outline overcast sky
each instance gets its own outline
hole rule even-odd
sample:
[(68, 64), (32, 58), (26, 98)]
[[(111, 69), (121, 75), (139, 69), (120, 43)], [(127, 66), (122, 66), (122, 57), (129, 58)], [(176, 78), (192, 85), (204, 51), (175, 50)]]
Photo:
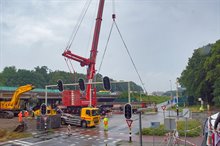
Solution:
[[(118, 26), (146, 88), (147, 92), (158, 91), (166, 91), (171, 89), (171, 85), (174, 90), (175, 82), (185, 68), (194, 50), (210, 43), (215, 43), (220, 37), (220, 0), (115, 0), (115, 5), (116, 21)], [(53, 71), (58, 70), (70, 72), (62, 55), (62, 54), (67, 45), (69, 38), (77, 23), (86, 0), (0, 0), (0, 72), (7, 66), (14, 66), (18, 69), (24, 69), (33, 70), (38, 66), (46, 66)], [(120, 80), (133, 81), (140, 85), (140, 81), (116, 29), (114, 27), (100, 73), (104, 76), (108, 76), (116, 80)], [(88, 58), (90, 53), (92, 36), (96, 15), (98, 0), (93, 0), (82, 23), (70, 50), (74, 53), (84, 57)], [(111, 17), (112, 11), (112, 0), (106, 0), (98, 50), (96, 69), (99, 68), (112, 21)], [(75, 71), (81, 73), (86, 73), (86, 68), (81, 68), (78, 62), (72, 62)]]

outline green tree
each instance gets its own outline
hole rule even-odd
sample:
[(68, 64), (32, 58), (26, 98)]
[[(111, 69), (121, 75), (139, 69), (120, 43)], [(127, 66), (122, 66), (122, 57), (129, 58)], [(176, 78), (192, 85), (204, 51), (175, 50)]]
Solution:
[[(188, 95), (188, 96), (195, 97), (197, 97), (193, 99), (198, 100), (196, 99), (201, 98), (209, 104), (213, 104), (213, 99), (217, 96), (213, 94), (217, 89), (217, 80), (220, 76), (220, 40), (214, 44), (210, 44), (204, 47), (194, 50), (194, 52), (191, 58), (189, 59), (188, 64), (186, 68), (182, 73), (180, 78), (179, 81), (182, 86), (186, 87), (186, 91)], [(217, 90), (216, 93), (218, 93)]]
[(16, 77), (16, 73), (17, 71), (15, 67), (16, 66), (11, 66), (9, 67), (5, 67), (2, 73), (0, 74), (1, 84), (5, 86), (11, 86), (16, 85), (16, 81), (17, 81)]

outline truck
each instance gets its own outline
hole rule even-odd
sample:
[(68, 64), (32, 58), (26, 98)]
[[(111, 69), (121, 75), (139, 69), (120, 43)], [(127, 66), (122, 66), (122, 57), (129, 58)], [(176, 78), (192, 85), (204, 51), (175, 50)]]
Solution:
[(21, 109), (20, 104), (20, 95), (24, 93), (34, 89), (34, 86), (31, 84), (26, 84), (28, 85), (21, 86), (16, 89), (10, 101), (0, 101), (0, 118), (12, 118), (19, 113)]
[(100, 115), (99, 110), (98, 108), (84, 107), (83, 108), (79, 108), (79, 112), (78, 113), (74, 113), (73, 115), (73, 113), (63, 112), (61, 114), (61, 124), (65, 124), (79, 126), (83, 128), (91, 127), (95, 127), (95, 126), (100, 124)]

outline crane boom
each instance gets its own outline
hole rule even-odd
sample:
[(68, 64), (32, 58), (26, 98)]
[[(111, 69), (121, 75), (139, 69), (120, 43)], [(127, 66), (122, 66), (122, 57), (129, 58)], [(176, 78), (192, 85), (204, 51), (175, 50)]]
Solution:
[[(88, 66), (87, 71), (87, 79), (89, 83), (91, 83), (94, 77), (95, 71), (95, 67), (97, 52), (98, 45), (100, 32), (101, 27), (102, 17), (104, 6), (105, 0), (100, 0), (99, 2), (99, 6), (96, 21), (93, 38), (92, 45), (90, 53), (90, 58), (85, 58), (72, 53), (70, 50), (66, 50), (62, 55), (68, 58), (76, 61), (79, 62), (82, 67), (84, 66)], [(91, 91), (92, 85), (90, 84), (88, 84), (86, 90), (86, 98), (88, 101), (91, 97)]]

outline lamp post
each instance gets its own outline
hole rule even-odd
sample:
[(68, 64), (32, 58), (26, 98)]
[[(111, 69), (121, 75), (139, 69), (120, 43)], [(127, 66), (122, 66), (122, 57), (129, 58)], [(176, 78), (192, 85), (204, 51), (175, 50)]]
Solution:
[(171, 100), (173, 98), (172, 91), (172, 84), (171, 80), (169, 80), (170, 82), (171, 95)]
[(176, 80), (176, 93), (177, 105), (178, 107), (178, 97), (179, 99), (178, 90), (178, 86), (179, 82), (178, 81), (178, 77)]

